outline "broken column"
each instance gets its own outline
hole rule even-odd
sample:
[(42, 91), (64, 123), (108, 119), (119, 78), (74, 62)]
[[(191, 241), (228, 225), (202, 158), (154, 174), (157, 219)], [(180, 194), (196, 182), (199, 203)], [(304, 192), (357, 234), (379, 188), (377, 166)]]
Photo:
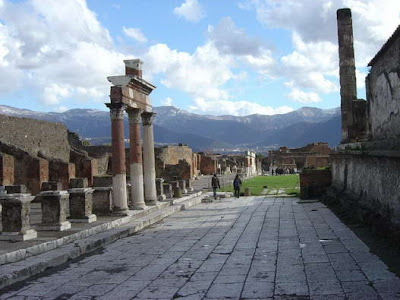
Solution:
[(30, 203), (35, 197), (29, 194), (6, 194), (0, 196), (0, 203), (2, 207), (2, 231), (0, 234), (0, 240), (12, 241), (14, 242), (19, 241), (23, 241), (33, 239), (37, 237), (37, 233), (35, 229), (30, 228)]
[(76, 179), (71, 179), (71, 189), (68, 190), (69, 194), (69, 205), (70, 215), (68, 218), (69, 221), (73, 223), (88, 223), (95, 222), (97, 219), (96, 215), (92, 214), (92, 210), (93, 202), (92, 195), (94, 190), (92, 188), (88, 188), (88, 182), (87, 178), (78, 178)]
[(144, 199), (143, 172), (142, 155), (142, 151), (140, 131), (141, 116), (142, 110), (135, 108), (128, 108), (127, 111), (129, 118), (130, 140), (130, 171), (132, 206), (133, 209), (143, 209), (146, 207)]
[(67, 209), (69, 199), (69, 195), (67, 191), (53, 190), (48, 190), (40, 193), (41, 200), (42, 216), (42, 223), (38, 227), (39, 230), (52, 231), (63, 231), (67, 229), (71, 228), (71, 223), (65, 219), (67, 219)]
[(163, 191), (167, 198), (172, 198), (173, 196), (173, 189), (171, 184), (169, 183), (163, 183)]
[(145, 201), (147, 205), (157, 205), (156, 180), (155, 163), (154, 146), (153, 121), (156, 113), (148, 112), (142, 113), (143, 131), (143, 157), (144, 177), (145, 197)]
[(337, 10), (337, 19), (338, 33), (339, 53), (340, 79), (341, 110), (342, 134), (342, 143), (348, 142), (355, 138), (351, 130), (354, 125), (353, 108), (353, 100), (357, 100), (356, 72), (355, 67), (355, 62), (353, 42), (352, 13), (350, 9), (346, 8)]
[[(124, 129), (123, 118), (125, 106), (121, 103), (112, 103), (107, 105), (110, 109), (110, 115), (112, 123), (112, 162), (113, 184), (113, 213), (125, 215), (129, 212), (127, 196), (125, 161)], [(112, 87), (112, 89), (118, 89), (118, 87)]]

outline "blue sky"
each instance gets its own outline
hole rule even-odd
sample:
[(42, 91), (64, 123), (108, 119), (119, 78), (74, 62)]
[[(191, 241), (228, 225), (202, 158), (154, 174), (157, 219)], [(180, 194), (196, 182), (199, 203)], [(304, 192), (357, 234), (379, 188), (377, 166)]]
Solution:
[(0, 0), (0, 104), (42, 111), (63, 111), (74, 108), (90, 108), (106, 110), (110, 84), (105, 77), (124, 73), (122, 59), (141, 58), (144, 62), (144, 77), (158, 87), (152, 94), (153, 106), (170, 105), (196, 113), (217, 115), (226, 114), (239, 115), (284, 113), (305, 106), (331, 108), (340, 106), (336, 27), (336, 9), (343, 7), (352, 7), (355, 42), (359, 98), (365, 98), (364, 79), (368, 71), (365, 66), (400, 23), (400, 0), (176, 0), (17, 0)]

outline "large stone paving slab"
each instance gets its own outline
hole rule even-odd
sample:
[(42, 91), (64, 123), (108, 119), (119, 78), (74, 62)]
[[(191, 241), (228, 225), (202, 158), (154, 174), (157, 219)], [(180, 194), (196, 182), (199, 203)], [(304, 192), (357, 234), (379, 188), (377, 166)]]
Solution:
[(244, 197), (239, 199), (230, 199), (199, 205), (173, 215), (133, 236), (119, 240), (108, 246), (102, 251), (71, 263), (40, 277), (0, 292), (0, 299), (291, 299), (400, 299), (400, 281), (376, 256), (369, 252), (368, 247), (338, 219), (330, 210), (320, 203), (299, 203), (297, 198)]

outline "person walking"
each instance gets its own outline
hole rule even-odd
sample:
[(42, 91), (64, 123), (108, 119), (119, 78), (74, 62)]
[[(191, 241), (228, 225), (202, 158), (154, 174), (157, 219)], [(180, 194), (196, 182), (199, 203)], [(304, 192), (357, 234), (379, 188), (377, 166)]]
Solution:
[(236, 175), (236, 176), (233, 182), (234, 192), (235, 197), (239, 198), (240, 194), (240, 189), (242, 182), (240, 178), (239, 179), (239, 175)]
[(214, 174), (212, 178), (211, 183), (213, 191), (214, 199), (217, 199), (217, 194), (216, 192), (217, 188), (220, 188), (220, 184), (219, 180), (217, 176), (217, 174)]

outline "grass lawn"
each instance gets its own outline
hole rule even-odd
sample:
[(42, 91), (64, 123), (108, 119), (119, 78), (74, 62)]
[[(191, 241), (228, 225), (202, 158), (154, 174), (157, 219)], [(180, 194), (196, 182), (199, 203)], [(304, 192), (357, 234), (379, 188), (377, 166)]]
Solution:
[[(296, 174), (292, 175), (270, 176), (258, 176), (250, 179), (243, 182), (241, 189), (242, 193), (246, 188), (250, 188), (251, 194), (254, 195), (261, 195), (264, 190), (265, 190), (264, 186), (268, 187), (265, 194), (270, 195), (289, 194), (287, 195), (299, 196), (299, 175)], [(220, 191), (233, 192), (233, 184), (220, 189)]]

